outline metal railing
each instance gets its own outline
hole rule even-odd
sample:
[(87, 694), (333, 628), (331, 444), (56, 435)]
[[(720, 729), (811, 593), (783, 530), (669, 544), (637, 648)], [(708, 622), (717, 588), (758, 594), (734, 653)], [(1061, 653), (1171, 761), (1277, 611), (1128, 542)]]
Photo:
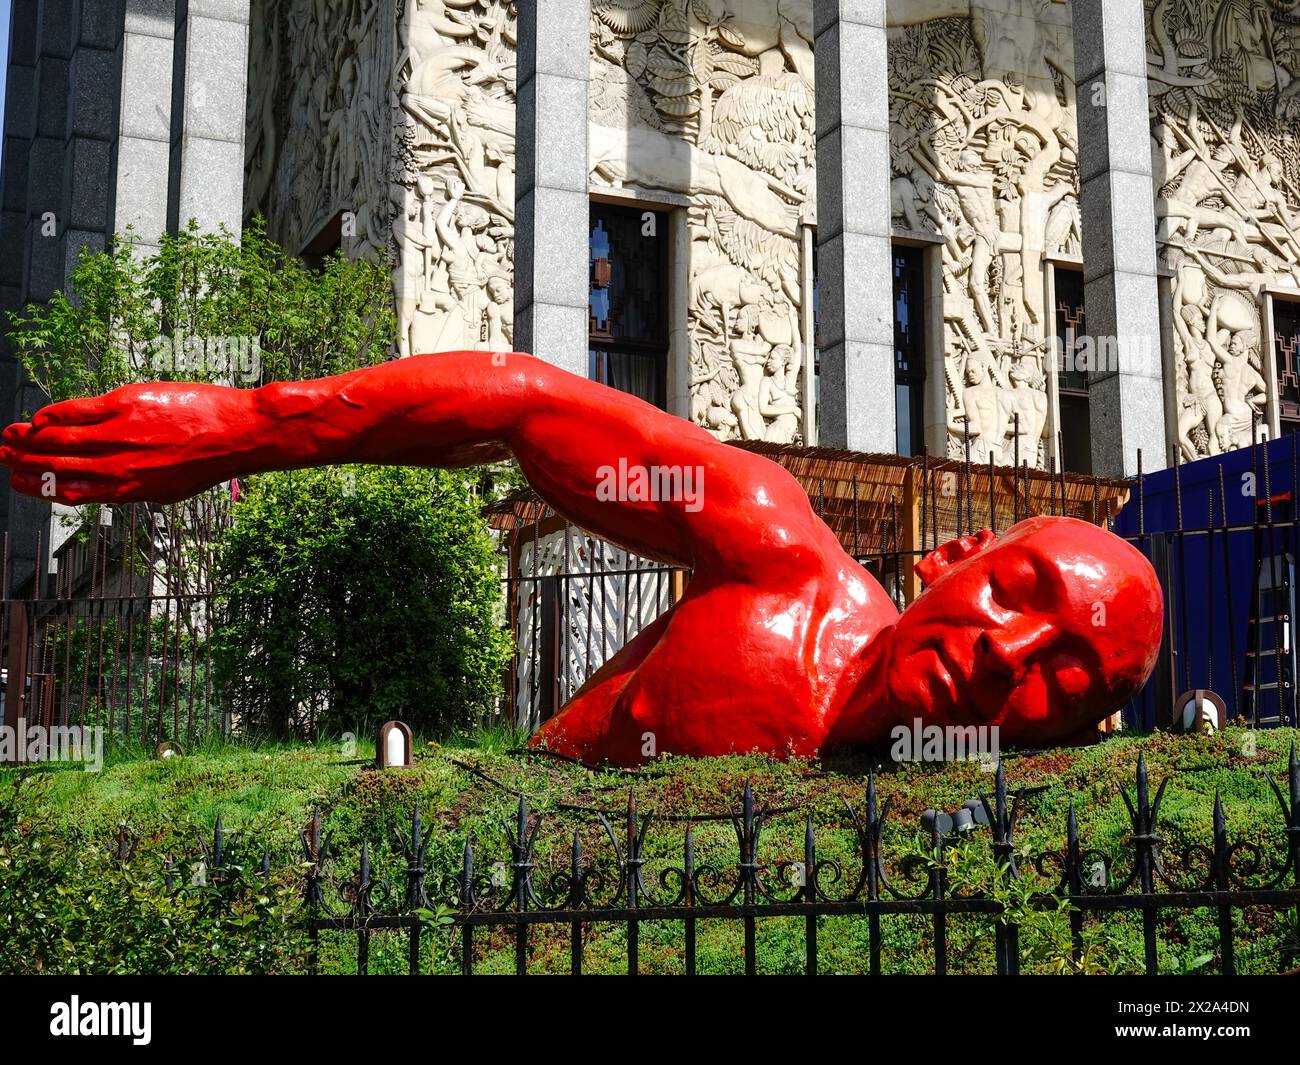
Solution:
[[(1132, 788), (1119, 787), (1128, 818), (1127, 838), (1108, 847), (1094, 844), (1079, 830), (1081, 813), (1071, 803), (1056, 847), (1034, 848), (1022, 838), (1022, 821), (1036, 789), (1012, 790), (999, 764), (990, 790), (967, 805), (976, 811), (964, 835), (931, 818), (928, 829), (899, 826), (892, 797), (881, 797), (875, 775), (867, 777), (861, 805), (845, 802), (839, 817), (765, 804), (747, 784), (734, 809), (713, 815), (643, 814), (630, 790), (621, 810), (571, 806), (537, 814), (522, 793), (493, 845), (467, 838), (455, 868), (430, 868), (430, 834), (418, 809), (386, 845), (365, 840), (349, 864), (337, 854), (319, 814), (301, 832), (302, 926), (309, 939), (305, 971), (321, 971), (322, 935), (355, 936), (355, 971), (366, 975), (377, 938), (405, 936), (405, 973), (421, 974), (436, 947), (448, 970), (471, 976), (485, 962), (485, 950), (511, 953), (516, 974), (555, 967), (557, 950), (567, 954), (567, 972), (581, 974), (595, 934), (616, 929), (629, 975), (642, 972), (642, 926), (676, 923), (684, 972), (696, 973), (702, 923), (729, 922), (743, 936), (743, 972), (757, 974), (759, 926), (778, 919), (802, 923), (803, 972), (816, 975), (822, 952), (820, 921), (832, 918), (865, 924), (863, 971), (882, 974), (888, 921), (920, 919), (928, 924), (929, 972), (950, 973), (953, 921), (982, 921), (994, 930), (993, 970), (1000, 975), (1019, 975), (1025, 953), (1020, 924), (1031, 911), (1055, 911), (1069, 921), (1067, 963), (1082, 967), (1090, 935), (1125, 913), (1141, 918), (1141, 970), (1160, 973), (1161, 922), (1172, 914), (1208, 911), (1218, 935), (1213, 967), (1223, 974), (1236, 973), (1240, 951), (1270, 913), (1291, 931), (1276, 941), (1265, 967), (1290, 972), (1300, 965), (1300, 760), (1293, 745), (1284, 782), (1264, 774), (1278, 807), (1272, 826), (1252, 825), (1247, 838), (1230, 838), (1222, 803), (1216, 794), (1208, 840), (1170, 843), (1160, 817), (1169, 779), (1154, 787), (1140, 755)], [(208, 885), (235, 876), (271, 882), (271, 852), (263, 848), (259, 875), (254, 841), (244, 839), (240, 859), (232, 858), (219, 819), (211, 842), (202, 842), (203, 879)], [(945, 857), (958, 847), (974, 848), (986, 861), (992, 879), (979, 885), (957, 879)], [(111, 848), (120, 861), (142, 860), (125, 825)], [(187, 884), (170, 858), (165, 865), (167, 890), (184, 890)], [(329, 954), (334, 965), (345, 959), (334, 941)]]
[[(29, 725), (101, 727), (114, 739), (151, 745), (170, 740), (188, 743), (226, 728), (214, 682), (211, 648), (214, 549), (225, 516), (187, 513), (175, 505), (162, 511), (138, 505), (113, 510), (113, 523), (84, 526), (57, 551), (54, 568), (15, 593), (8, 587), (9, 539), (3, 541), (4, 586), (0, 589), (0, 644), (4, 649), (5, 723), (14, 725), (20, 710), (9, 703), (9, 691), (23, 692), (22, 715)], [(38, 536), (35, 557), (44, 559), (44, 546)]]

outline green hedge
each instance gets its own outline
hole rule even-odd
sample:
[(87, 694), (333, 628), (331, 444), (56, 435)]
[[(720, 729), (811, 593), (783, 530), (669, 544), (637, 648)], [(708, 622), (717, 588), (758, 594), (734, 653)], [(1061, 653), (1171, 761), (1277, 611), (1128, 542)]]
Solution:
[(381, 467), (346, 467), (272, 474), (252, 479), (235, 509), (233, 525), (218, 542), (214, 584), (217, 591), (214, 664), (225, 707), (244, 733), (282, 738), (352, 733), (365, 736), (385, 720), (400, 717), (421, 733), (435, 735), (474, 725), (494, 710), (512, 645), (500, 622), (502, 595), (495, 551), (479, 513), (480, 503), (462, 474), (434, 470)]

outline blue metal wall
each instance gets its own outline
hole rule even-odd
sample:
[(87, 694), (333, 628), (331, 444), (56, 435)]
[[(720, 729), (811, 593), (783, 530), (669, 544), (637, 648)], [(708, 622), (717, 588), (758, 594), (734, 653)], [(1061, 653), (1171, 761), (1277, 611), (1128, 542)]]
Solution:
[[(1240, 689), (1244, 681), (1250, 616), (1260, 557), (1298, 553), (1293, 501), (1298, 497), (1297, 437), (1291, 436), (1143, 476), (1114, 525), (1115, 532), (1137, 545), (1155, 565), (1166, 591), (1166, 654), (1146, 689), (1125, 712), (1125, 726), (1146, 730), (1170, 720), (1172, 697), (1193, 688), (1211, 688), (1224, 698), (1230, 715), (1245, 712), (1246, 702)], [(1262, 694), (1261, 713), (1277, 712), (1277, 696), (1270, 692)], [(1282, 701), (1283, 716), (1294, 720), (1293, 694)], [(1229, 531), (1224, 533), (1224, 500)], [(1273, 646), (1269, 631), (1264, 647)]]

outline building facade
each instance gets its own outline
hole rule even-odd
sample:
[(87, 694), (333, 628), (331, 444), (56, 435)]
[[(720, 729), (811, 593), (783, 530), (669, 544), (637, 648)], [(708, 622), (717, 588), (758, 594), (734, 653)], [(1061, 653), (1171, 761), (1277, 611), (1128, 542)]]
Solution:
[[(210, 227), (264, 214), (272, 236), (295, 253), (370, 255), (390, 265), (402, 355), (467, 347), (522, 349), (641, 396), (730, 440), (826, 445), (1123, 476), (1235, 448), (1300, 425), (1300, 10), (1289, 0), (480, 0), (14, 0), (3, 167), (4, 307), (44, 298), (62, 282), (76, 249), (125, 230), (147, 245), (192, 217)], [(38, 404), (11, 361), (3, 372), (7, 414)], [(5, 520), (28, 531), (43, 519), (39, 507), (7, 498)]]

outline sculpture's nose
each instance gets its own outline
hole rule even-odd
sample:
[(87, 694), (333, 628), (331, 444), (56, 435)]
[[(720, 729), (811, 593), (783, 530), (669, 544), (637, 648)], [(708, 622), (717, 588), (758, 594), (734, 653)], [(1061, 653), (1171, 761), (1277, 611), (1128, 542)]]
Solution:
[(977, 654), (993, 669), (1018, 682), (1024, 674), (1027, 662), (1037, 653), (1050, 645), (1056, 631), (1054, 625), (1044, 620), (1023, 617), (995, 630), (987, 630), (978, 637), (976, 643)]

